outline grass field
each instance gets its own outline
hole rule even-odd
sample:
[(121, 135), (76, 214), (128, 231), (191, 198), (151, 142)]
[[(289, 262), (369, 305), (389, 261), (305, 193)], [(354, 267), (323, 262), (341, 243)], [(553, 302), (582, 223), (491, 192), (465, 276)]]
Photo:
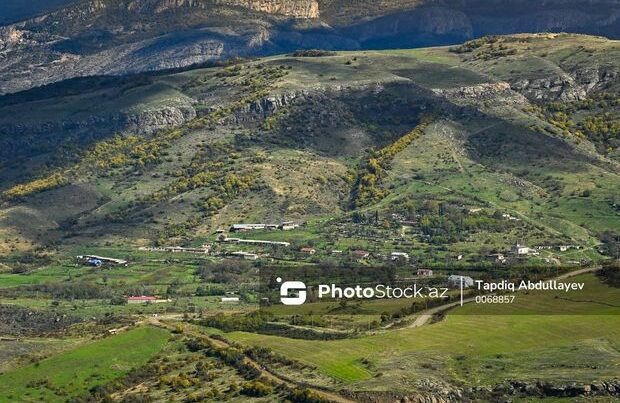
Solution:
[(165, 330), (149, 327), (143, 327), (114, 336), (93, 342), (59, 354), (52, 357), (5, 374), (0, 377), (0, 402), (12, 402), (16, 401), (29, 402), (41, 401), (52, 402), (62, 402), (73, 396), (78, 396), (94, 386), (101, 385), (125, 374), (132, 369), (143, 365), (163, 347), (170, 334)]
[[(407, 382), (414, 382), (423, 375), (428, 378), (446, 378), (458, 383), (473, 385), (488, 385), (504, 379), (528, 379), (532, 377), (591, 381), (595, 378), (615, 377), (620, 360), (620, 291), (601, 284), (591, 275), (581, 279), (587, 283), (586, 292), (579, 298), (595, 302), (567, 302), (550, 296), (519, 295), (510, 311), (499, 314), (482, 314), (489, 308), (472, 304), (455, 310), (439, 323), (419, 328), (395, 330), (361, 338), (332, 341), (306, 341), (237, 332), (225, 336), (243, 343), (267, 346), (289, 357), (317, 366), (320, 371), (341, 381), (356, 389), (388, 390), (405, 386)], [(540, 315), (523, 314), (528, 308), (539, 304), (555, 303), (558, 308), (556, 314)], [(541, 369), (532, 375), (532, 363)], [(614, 306), (602, 305), (598, 298)]]

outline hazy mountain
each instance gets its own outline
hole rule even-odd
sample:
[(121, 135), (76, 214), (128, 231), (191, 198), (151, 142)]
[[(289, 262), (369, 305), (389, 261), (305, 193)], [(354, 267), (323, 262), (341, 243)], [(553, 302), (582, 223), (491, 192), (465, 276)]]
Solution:
[[(563, 31), (599, 34), (614, 38), (620, 33), (620, 3), (616, 0), (551, 0), (543, 3), (520, 0), (497, 1), (493, 0), (454, 1), (442, 0), (386, 0), (374, 2), (354, 2), (330, 0), (92, 0), (78, 3), (56, 11), (0, 29), (0, 93), (13, 92), (72, 77), (99, 74), (122, 74), (185, 66), (214, 59), (282, 53), (301, 48), (350, 49), (400, 48), (457, 43), (486, 34), (507, 34), (519, 32)], [(31, 10), (40, 10), (35, 3), (31, 3)]]
[(78, 2), (80, 0), (30, 0), (26, 1), (22, 0), (5, 0), (0, 3), (0, 25), (22, 20), (34, 17), (44, 13), (66, 5)]

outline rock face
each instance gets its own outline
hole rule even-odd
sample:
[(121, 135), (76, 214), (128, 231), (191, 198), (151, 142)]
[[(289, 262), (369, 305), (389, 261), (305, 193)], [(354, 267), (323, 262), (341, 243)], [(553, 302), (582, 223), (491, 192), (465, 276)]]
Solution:
[[(373, 2), (353, 2), (341, 0), (92, 0), (78, 3), (44, 15), (0, 28), (0, 94), (15, 92), (68, 78), (98, 74), (120, 74), (182, 67), (215, 59), (283, 53), (300, 48), (349, 49), (411, 47), (462, 42), (481, 35), (541, 31), (568, 31), (620, 36), (620, 9), (618, 0), (549, 0), (534, 6), (527, 0), (450, 0), (384, 0)], [(519, 83), (515, 85), (535, 91), (537, 86), (565, 87), (572, 80), (579, 84), (591, 74), (585, 71), (581, 77), (561, 77), (559, 82)], [(561, 95), (568, 99), (580, 96), (576, 93)]]
[(252, 10), (272, 14), (277, 14), (294, 17), (295, 18), (308, 18), (310, 19), (319, 17), (319, 4), (314, 0), (235, 0), (216, 0), (217, 4), (241, 6)]
[(590, 92), (603, 88), (609, 83), (617, 79), (620, 75), (620, 71), (611, 68), (607, 69), (599, 66), (593, 66), (592, 68), (580, 69), (573, 72), (562, 74), (552, 78), (528, 79), (515, 80), (511, 85), (513, 89), (523, 94), (528, 98), (534, 100), (555, 100), (568, 101), (581, 100), (585, 99)]
[(127, 133), (148, 134), (160, 129), (180, 126), (184, 123), (196, 117), (196, 112), (194, 108), (188, 105), (175, 107), (169, 106), (158, 109), (134, 113), (120, 111), (115, 113), (102, 115), (93, 115), (85, 118), (43, 122), (36, 124), (26, 124), (0, 125), (0, 158), (7, 158), (18, 154), (20, 149), (49, 136), (49, 133), (64, 133), (79, 140), (84, 133), (93, 136), (106, 136), (112, 133)]
[(620, 381), (616, 379), (608, 380), (582, 384), (575, 383), (565, 384), (554, 384), (546, 382), (534, 381), (514, 381), (499, 385), (493, 388), (478, 388), (470, 391), (471, 397), (477, 398), (491, 395), (496, 397), (501, 396), (537, 397), (541, 398), (550, 397), (559, 397), (570, 398), (596, 396), (609, 396), (614, 397), (620, 395)]

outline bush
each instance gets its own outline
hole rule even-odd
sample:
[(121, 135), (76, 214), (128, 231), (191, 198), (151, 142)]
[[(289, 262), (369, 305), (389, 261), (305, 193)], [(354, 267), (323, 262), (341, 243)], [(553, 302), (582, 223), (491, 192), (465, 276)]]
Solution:
[(246, 382), (243, 386), (241, 390), (241, 394), (248, 396), (259, 397), (266, 396), (274, 392), (271, 386), (259, 381), (252, 381), (250, 382)]

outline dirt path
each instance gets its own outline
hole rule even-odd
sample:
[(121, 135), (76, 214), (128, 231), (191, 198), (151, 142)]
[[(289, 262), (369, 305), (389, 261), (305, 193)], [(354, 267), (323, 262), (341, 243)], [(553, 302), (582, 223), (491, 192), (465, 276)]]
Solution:
[[(292, 388), (300, 387), (308, 389), (325, 399), (335, 403), (354, 403), (356, 402), (332, 392), (307, 385), (300, 382), (296, 382), (289, 379), (286, 379), (275, 373), (270, 371), (258, 362), (246, 356), (245, 363), (250, 365), (260, 372), (260, 376), (265, 378), (275, 383), (285, 384)], [(195, 337), (207, 339), (216, 346), (222, 348), (227, 348), (231, 345), (221, 340), (212, 338), (200, 332), (196, 331), (184, 325), (183, 330), (183, 334)], [(150, 317), (145, 319), (142, 323), (160, 327), (169, 330), (175, 330), (178, 324), (170, 324), (162, 321), (160, 317)]]
[[(420, 327), (425, 325), (432, 319), (433, 315), (437, 314), (461, 305), (461, 301), (457, 301), (429, 309), (420, 313), (412, 323), (400, 329), (407, 329)], [(557, 276), (546, 281), (547, 282), (561, 280), (588, 273), (597, 271), (601, 269), (600, 265), (595, 267), (587, 268), (576, 270)], [(463, 300), (462, 304), (475, 302), (475, 297), (471, 297)]]

